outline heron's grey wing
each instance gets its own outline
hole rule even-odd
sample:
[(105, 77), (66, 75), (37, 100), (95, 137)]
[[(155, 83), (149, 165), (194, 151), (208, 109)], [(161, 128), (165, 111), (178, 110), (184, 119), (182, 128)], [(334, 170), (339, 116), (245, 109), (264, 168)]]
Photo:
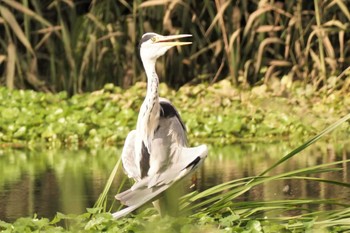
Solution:
[[(181, 151), (182, 157), (186, 157), (186, 159), (183, 159), (181, 163), (176, 164), (161, 174), (158, 178), (158, 182), (151, 187), (149, 187), (149, 183), (153, 181), (152, 177), (148, 176), (136, 183), (128, 190), (116, 195), (116, 199), (120, 200), (124, 205), (130, 206), (137, 205), (140, 203), (145, 203), (148, 201), (153, 199), (162, 192), (178, 181), (189, 175), (196, 170), (197, 167), (201, 165), (207, 156), (208, 153), (207, 148), (204, 144), (200, 146), (191, 148), (183, 148)], [(197, 156), (192, 156), (195, 154)]]
[(180, 146), (174, 149), (173, 154), (174, 152), (173, 160), (168, 169), (160, 174), (157, 180), (153, 179), (148, 183), (148, 187), (158, 186), (171, 183), (179, 180), (191, 173), (204, 161), (208, 154), (208, 150), (205, 144), (200, 146), (194, 147), (189, 148)]
[(122, 162), (125, 173), (127, 174), (129, 178), (133, 178), (136, 180), (141, 180), (140, 173), (137, 168), (135, 158), (135, 146), (136, 130), (132, 130), (128, 135), (125, 141), (124, 146), (121, 157), (122, 158)]
[(163, 98), (160, 98), (160, 115), (159, 119), (158, 126), (155, 131), (154, 136), (152, 142), (152, 153), (150, 154), (148, 175), (156, 179), (157, 175), (161, 174), (163, 172), (168, 168), (170, 164), (174, 162), (174, 150), (179, 146), (185, 146), (187, 143), (186, 132), (185, 127), (175, 107), (167, 100)]
[[(113, 217), (117, 219), (121, 217), (125, 216), (138, 208), (146, 203), (154, 200), (165, 191), (174, 184), (179, 181), (186, 176), (191, 174), (197, 167), (201, 165), (207, 155), (207, 150), (206, 146), (201, 146), (193, 148), (184, 148), (184, 155), (188, 153), (191, 154), (201, 152), (195, 160), (190, 163), (178, 173), (170, 170), (162, 174), (162, 179), (164, 182), (155, 186), (151, 188), (148, 188), (148, 183), (151, 177), (146, 177), (140, 181), (136, 183), (133, 187), (117, 195), (116, 194), (116, 199), (120, 200), (123, 204), (128, 206), (128, 207), (117, 212), (113, 213)], [(171, 182), (163, 183), (167, 180)]]
[(152, 146), (153, 150), (150, 156), (150, 167), (148, 171), (149, 180), (148, 183), (148, 189), (161, 183), (169, 183), (176, 178), (179, 172), (198, 157), (205, 158), (207, 154), (207, 149), (205, 146), (194, 148), (187, 148), (186, 145), (187, 144), (186, 131), (185, 127), (176, 108), (171, 104), (169, 100), (160, 97), (160, 112), (159, 125), (154, 135)]
[[(159, 97), (160, 108), (160, 117), (167, 118), (174, 118), (178, 120), (180, 124), (179, 126), (182, 126), (178, 129), (178, 132), (182, 132), (186, 133), (186, 129), (185, 125), (182, 120), (177, 110), (168, 99)], [(183, 136), (186, 138), (186, 135)]]

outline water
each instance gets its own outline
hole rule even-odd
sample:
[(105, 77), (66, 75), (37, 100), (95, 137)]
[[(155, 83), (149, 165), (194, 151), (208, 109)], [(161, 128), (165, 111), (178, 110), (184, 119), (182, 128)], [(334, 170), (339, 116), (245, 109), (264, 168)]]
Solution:
[[(87, 207), (92, 207), (102, 190), (121, 152), (121, 148), (109, 148), (105, 149), (69, 150), (18, 150), (4, 149), (0, 150), (0, 220), (12, 221), (20, 217), (34, 216), (35, 212), (39, 216), (52, 218), (58, 212), (79, 214), (85, 212)], [(292, 149), (285, 141), (279, 144), (239, 144), (230, 146), (210, 148), (210, 155), (196, 175), (186, 180), (186, 184), (194, 189), (203, 190), (216, 184), (239, 178), (256, 175), (271, 165)], [(316, 199), (331, 198), (336, 198), (350, 205), (350, 190), (342, 187), (322, 183), (300, 180), (282, 180), (282, 181), (266, 183), (250, 190), (236, 200), (243, 201), (312, 198)], [(350, 159), (350, 144), (332, 144), (320, 143), (315, 145), (273, 170), (270, 174), (274, 174), (334, 161)], [(344, 162), (337, 166), (341, 171), (320, 174), (319, 177), (350, 183), (350, 166)], [(125, 177), (121, 169), (119, 170), (112, 187), (111, 198)], [(127, 181), (126, 186), (130, 186), (131, 182)]]

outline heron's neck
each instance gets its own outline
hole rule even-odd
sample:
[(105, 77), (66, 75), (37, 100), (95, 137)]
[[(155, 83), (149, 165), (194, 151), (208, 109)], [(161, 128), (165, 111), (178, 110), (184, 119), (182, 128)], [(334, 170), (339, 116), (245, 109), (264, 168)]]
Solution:
[(140, 134), (139, 137), (141, 138), (148, 150), (149, 154), (151, 153), (151, 145), (153, 137), (155, 130), (158, 126), (159, 117), (160, 113), (160, 108), (158, 92), (158, 88), (159, 82), (158, 77), (155, 70), (155, 62), (143, 62), (147, 77), (147, 92), (139, 113), (137, 125), (137, 130)]
[(155, 62), (149, 61), (143, 62), (143, 63), (147, 77), (147, 89), (146, 96), (142, 104), (139, 114), (137, 126), (138, 129), (144, 131), (149, 131), (147, 134), (151, 134), (149, 132), (155, 129), (152, 128), (157, 126), (149, 125), (149, 121), (155, 124), (158, 124), (159, 112), (159, 105), (158, 88), (159, 82), (158, 77), (156, 73), (155, 66)]
[(144, 64), (144, 66), (147, 78), (147, 91), (145, 100), (146, 104), (154, 105), (154, 102), (158, 102), (158, 91), (159, 81), (158, 77), (156, 73), (155, 64), (155, 62), (151, 61), (150, 61), (142, 63)]

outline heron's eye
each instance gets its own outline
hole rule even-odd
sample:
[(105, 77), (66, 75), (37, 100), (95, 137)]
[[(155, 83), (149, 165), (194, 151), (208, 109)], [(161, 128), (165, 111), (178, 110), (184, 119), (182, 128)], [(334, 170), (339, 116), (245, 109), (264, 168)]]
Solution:
[(152, 37), (151, 40), (152, 42), (156, 42), (157, 41), (156, 37)]

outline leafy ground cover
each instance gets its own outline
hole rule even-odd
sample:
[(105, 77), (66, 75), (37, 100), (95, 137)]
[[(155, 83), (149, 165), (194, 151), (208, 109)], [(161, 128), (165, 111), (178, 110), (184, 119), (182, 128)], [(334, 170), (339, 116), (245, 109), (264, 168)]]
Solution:
[[(264, 85), (248, 90), (235, 89), (229, 81), (225, 80), (210, 86), (206, 85), (185, 86), (175, 91), (162, 84), (160, 88), (160, 95), (169, 98), (178, 109), (187, 127), (190, 142), (195, 143), (227, 144), (238, 141), (260, 141), (269, 142), (279, 140), (288, 140), (292, 138), (306, 139), (347, 113), (350, 100), (347, 93), (325, 95), (315, 92), (311, 89), (294, 87), (287, 91), (280, 88), (274, 89)], [(76, 147), (83, 146), (91, 147), (122, 144), (128, 132), (135, 127), (138, 112), (145, 94), (145, 83), (140, 83), (127, 90), (123, 90), (111, 84), (107, 84), (104, 89), (92, 93), (78, 94), (70, 97), (64, 92), (56, 94), (45, 93), (23, 90), (10, 90), (0, 87), (0, 146), (5, 147), (26, 147), (44, 143), (51, 147), (71, 146)], [(344, 124), (338, 132), (344, 133), (349, 131), (349, 124)]]
[(196, 216), (174, 218), (170, 217), (161, 218), (157, 215), (152, 215), (145, 217), (153, 210), (148, 210), (143, 215), (139, 215), (134, 218), (125, 218), (121, 220), (115, 221), (109, 213), (91, 215), (91, 213), (87, 213), (80, 215), (66, 215), (58, 213), (56, 217), (51, 220), (44, 218), (21, 218), (12, 224), (0, 221), (0, 229), (4, 232), (175, 232), (214, 232), (212, 233), (227, 232), (256, 233), (271, 232), (299, 233), (304, 232), (344, 232), (344, 228), (340, 226), (335, 225), (341, 221), (336, 222), (329, 228), (322, 227), (315, 229), (315, 226), (325, 224), (315, 217), (299, 218), (288, 220), (275, 219), (267, 220), (253, 220), (241, 219), (238, 214), (232, 214), (225, 216), (218, 214), (215, 216), (208, 216), (204, 214), (200, 214)]

